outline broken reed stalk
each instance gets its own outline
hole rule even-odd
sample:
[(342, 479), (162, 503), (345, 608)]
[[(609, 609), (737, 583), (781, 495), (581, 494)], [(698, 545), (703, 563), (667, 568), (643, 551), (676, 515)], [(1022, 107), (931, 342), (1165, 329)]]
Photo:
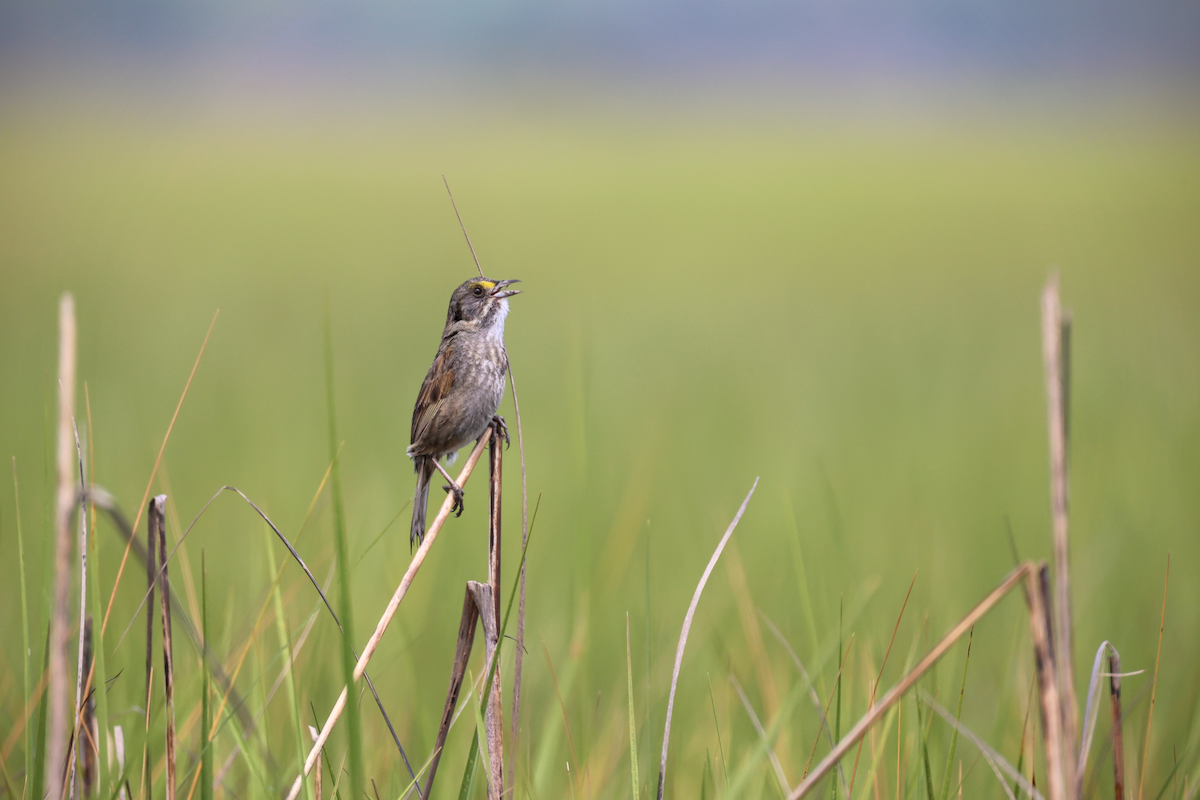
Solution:
[(64, 768), (69, 728), (67, 710), (70, 704), (67, 685), (68, 608), (71, 590), (70, 556), (71, 546), (70, 522), (74, 504), (75, 486), (71, 434), (76, 365), (76, 325), (73, 295), (64, 292), (59, 304), (59, 386), (56, 460), (57, 476), (55, 519), (53, 604), (50, 622), (49, 649), (48, 717), (45, 771), (45, 785), (49, 798), (61, 798), (64, 793)]
[(887, 692), (873, 708), (869, 710), (823, 759), (788, 796), (788, 800), (797, 800), (812, 791), (820, 781), (879, 719), (912, 688), (916, 681), (935, 664), (962, 635), (966, 634), (975, 623), (984, 616), (1009, 592), (1023, 581), (1030, 586), (1031, 593), (1035, 591), (1036, 567), (1028, 562), (1017, 567), (952, 629), (942, 639), (913, 670)]
[(1079, 724), (1073, 665), (1073, 641), (1069, 562), (1068, 510), (1069, 505), (1068, 466), (1068, 418), (1067, 397), (1069, 389), (1068, 363), (1069, 358), (1070, 319), (1063, 315), (1060, 304), (1058, 275), (1053, 275), (1042, 293), (1042, 339), (1047, 399), (1051, 494), (1055, 572), (1053, 606), (1055, 673), (1060, 699), (1059, 713), (1062, 719), (1062, 768), (1067, 786), (1074, 787)]
[(1123, 800), (1125, 796), (1125, 784), (1123, 734), (1123, 722), (1121, 704), (1120, 662), (1119, 654), (1113, 649), (1108, 658), (1112, 717), (1112, 751), (1114, 782), (1114, 799)]
[[(493, 432), (489, 444), (489, 493), (488, 580), (491, 598), (491, 612), (493, 635), (497, 635), (500, 629), (501, 561), (502, 458), (503, 450), (498, 422), (493, 422)], [(485, 716), (489, 763), (491, 773), (490, 792), (494, 789), (496, 800), (504, 794), (503, 766), (502, 681), (497, 661)], [(488, 662), (498, 655), (498, 640), (494, 645), (489, 635), (487, 657)], [(488, 627), (485, 623), (485, 636)]]
[[(352, 678), (357, 681), (362, 675), (389, 624), (450, 513), (453, 505), (453, 495), (448, 493), (437, 515), (427, 529), (424, 541), (417, 550), (359, 659)], [(303, 771), (295, 780), (287, 796), (287, 800), (295, 800), (302, 786), (303, 778), (310, 773), (333, 728), (345, 707), (348, 697), (348, 687), (343, 687), (317, 739), (305, 760)], [(493, 432), (489, 426), (483, 433), (456, 479), (459, 486), (465, 486)]]
[(755, 481), (713, 553), (701, 577), (685, 615), (678, 644), (674, 663), (665, 722), (657, 789), (657, 800), (662, 800), (664, 792), (665, 771), (667, 759), (674, 699), (684, 650), (689, 632), (699, 600), (708, 579), (729, 539), (739, 523), (756, 488), (759, 479), (756, 477)]
[(168, 561), (165, 534), (165, 511), (166, 495), (158, 495), (151, 502), (149, 513), (150, 528), (157, 533), (161, 569), (158, 577), (161, 603), (162, 639), (164, 670), (165, 704), (164, 709), (165, 720), (166, 800), (175, 800), (176, 790), (176, 752), (175, 729), (173, 651), (169, 582), (167, 565)]

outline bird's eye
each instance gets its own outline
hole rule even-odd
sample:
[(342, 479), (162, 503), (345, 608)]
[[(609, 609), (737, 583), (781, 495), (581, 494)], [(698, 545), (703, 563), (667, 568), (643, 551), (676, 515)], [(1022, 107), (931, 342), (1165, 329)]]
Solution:
[(481, 297), (484, 295), (484, 291), (482, 287), (477, 285), (472, 290), (472, 294), (477, 297)]

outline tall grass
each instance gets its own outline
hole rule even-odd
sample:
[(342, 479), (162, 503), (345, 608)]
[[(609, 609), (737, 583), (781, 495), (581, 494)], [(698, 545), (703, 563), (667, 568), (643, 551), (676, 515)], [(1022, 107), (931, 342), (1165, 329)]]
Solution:
[[(38, 691), (48, 654), (54, 487), (52, 428), (53, 301), (68, 284), (79, 301), (80, 375), (89, 379), (88, 472), (135, 519), (169, 464), (175, 506), (189, 519), (217, 487), (236, 482), (285, 530), (297, 529), (312, 507), (312, 532), (295, 545), (317, 574), (336, 573), (339, 612), (378, 613), (408, 562), (408, 547), (387, 528), (412, 494), (404, 448), (412, 397), (435, 346), (449, 288), (472, 271), (435, 176), (451, 160), (483, 259), (525, 282), (508, 322), (509, 347), (520, 360), (531, 486), (546, 494), (542, 534), (529, 550), (528, 630), (545, 652), (527, 664), (515, 797), (634, 797), (666, 717), (678, 628), (697, 580), (750, 475), (764, 478), (736, 539), (744, 580), (718, 570), (705, 590), (679, 668), (664, 796), (768, 796), (818, 762), (930, 648), (921, 631), (944, 632), (1001, 579), (1009, 564), (1004, 517), (1026, 559), (1052, 554), (1035, 295), (1051, 260), (1059, 263), (1074, 316), (1070, 432), (1073, 637), (1086, 653), (1107, 638), (1122, 651), (1124, 719), (1127, 784), (1170, 798), (1193, 794), (1200, 776), (1195, 581), (1161, 585), (1166, 552), (1185, 577), (1196, 563), (1197, 397), (1196, 230), (1200, 160), (1194, 141), (1171, 129), (1099, 133), (1059, 126), (851, 133), (776, 120), (758, 128), (690, 123), (632, 132), (611, 121), (582, 126), (485, 121), (474, 133), (390, 119), (367, 131), (138, 131), (117, 120), (82, 147), (71, 127), (0, 131), (0, 201), (21, 214), (0, 215), (1, 442), (26, 478), (4, 514), (0, 554), (0, 744), (15, 795), (45, 797), (47, 701)], [(354, 627), (311, 615), (316, 591), (290, 560), (268, 573), (259, 520), (240, 507), (209, 509), (189, 533), (203, 547), (201, 636), (243, 700), (233, 702), (185, 636), (174, 642), (180, 786), (220, 798), (281, 796), (297, 767), (298, 711), (327, 713), (344, 683)], [(857, 774), (823, 778), (815, 792), (858, 798), (953, 796), (962, 757), (963, 797), (1019, 795), (1032, 775), (1047, 786), (1040, 725), (1024, 719), (1035, 678), (1027, 614), (1014, 597), (976, 624), (965, 691), (958, 656), (920, 682), (956, 724), (919, 698), (883, 709)], [(415, 766), (431, 757), (451, 660), (462, 584), (485, 574), (484, 503), (448, 524), (374, 659), (373, 679)], [(146, 588), (122, 573), (127, 550), (108, 517), (89, 523), (88, 603), (98, 628), (93, 684), (101, 729), (100, 794), (111, 799), (126, 783), (106, 744), (121, 726), (132, 772), (152, 739), (147, 794), (164, 791), (162, 678), (148, 705), (133, 630)], [(325, 746), (323, 796), (399, 798), (413, 785), (381, 717), (365, 713)], [(460, 791), (474, 725), (448, 731), (435, 798)], [(198, 336), (217, 305), (224, 310), (183, 413), (176, 407)], [(965, 731), (1017, 766), (1002, 786)], [(321, 294), (326, 285), (338, 338), (322, 341)], [(1105, 715), (1089, 764), (1111, 758)], [(154, 362), (162, 379), (146, 386), (129, 365)], [(516, 646), (501, 641), (501, 675), (511, 676)], [(630, 642), (645, 642), (645, 668), (633, 675)], [(332, 461), (338, 471), (313, 504), (312, 489)], [(510, 536), (507, 580), (515, 581), (518, 546)], [(892, 639), (914, 657), (887, 659)], [(899, 602), (919, 566), (903, 621)], [(65, 206), (52, 188), (76, 186)], [(779, 635), (754, 632), (765, 615)], [(162, 296), (146, 304), (148, 275)]]

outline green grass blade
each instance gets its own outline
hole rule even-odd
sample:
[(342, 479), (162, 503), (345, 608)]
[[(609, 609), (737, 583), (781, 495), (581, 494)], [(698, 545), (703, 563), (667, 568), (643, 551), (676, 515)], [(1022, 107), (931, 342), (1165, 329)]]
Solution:
[[(93, 657), (93, 672), (92, 691), (95, 697), (95, 710), (98, 734), (96, 745), (98, 749), (97, 757), (99, 784), (99, 793), (106, 793), (110, 785), (110, 778), (106, 747), (109, 725), (109, 714), (106, 688), (107, 678), (105, 648), (99, 624), (94, 624)], [(88, 545), (90, 552), (88, 562), (91, 613), (93, 621), (102, 619), (103, 610), (99, 585), (99, 575), (100, 571), (98, 537), (95, 524), (92, 524)]]
[[(841, 738), (842, 686), (842, 672), (840, 669), (836, 678), (836, 700), (835, 723), (834, 742), (840, 742)], [(839, 604), (839, 652), (842, 652), (843, 645), (842, 641), (844, 617), (844, 604), (840, 599)], [(837, 800), (837, 789), (839, 773), (833, 770), (831, 778), (831, 800)]]
[[(32, 694), (31, 684), (32, 676), (31, 650), (29, 627), (28, 593), (25, 560), (25, 556), (20, 506), (18, 476), (15, 455), (12, 460), (13, 468), (14, 496), (18, 550), (18, 563), (21, 597), (22, 646), (23, 682), (23, 708), (27, 708)], [(25, 782), (27, 786), (33, 769), (32, 733), (29, 725), (26, 725), (24, 735)]]
[[(356, 661), (352, 648), (355, 632), (352, 601), (350, 564), (341, 487), (336, 420), (332, 342), (331, 314), (327, 297), (325, 313), (325, 363), (331, 472), (331, 491), (333, 503), (337, 560), (339, 574), (341, 615), (343, 628), (341, 642), (344, 685), (353, 689)], [(360, 710), (352, 690), (346, 706), (346, 728), (348, 736), (348, 750), (351, 796), (357, 800), (364, 795), (364, 778)]]
[[(481, 703), (471, 703), (475, 725), (475, 734), (474, 739), (477, 750), (477, 762), (482, 761), (486, 766), (484, 770), (485, 780), (491, 790), (492, 777), (490, 767), (491, 761), (487, 743), (486, 726), (481, 710), (481, 706), (490, 699), (491, 694), (489, 681), (489, 691), (481, 695)], [(498, 658), (498, 650), (493, 659), (493, 664)], [(469, 683), (474, 684), (473, 675)], [(473, 783), (474, 774), (471, 777)], [(489, 796), (493, 793), (489, 791)]]
[[(710, 703), (712, 708), (714, 723), (717, 735), (725, 784), (727, 785), (729, 781), (728, 771), (721, 733), (715, 705), (715, 700), (712, 688), (711, 675), (706, 674), (710, 696)], [(714, 789), (716, 784), (714, 778)]]
[[(213, 769), (213, 754), (211, 744), (205, 741), (212, 727), (211, 688), (211, 671), (202, 663), (201, 676), (201, 719), (200, 788), (200, 800), (212, 800)], [(201, 629), (203, 646), (207, 648), (211, 643), (208, 622), (207, 586), (205, 552), (201, 549)]]
[[(293, 730), (298, 761), (302, 770), (307, 751), (298, 697), (295, 684), (292, 656), (291, 637), (287, 625), (279, 581), (273, 581), (272, 586), (272, 601), (274, 609), (276, 631), (279, 642), (279, 655), (282, 661), (282, 670), (285, 676), (284, 683)], [(274, 576), (278, 570), (273, 548), (274, 538), (273, 532), (269, 528), (264, 531), (268, 566), (268, 574)], [(306, 798), (312, 798), (312, 784), (305, 780), (302, 785)]]
[(470, 800), (471, 794), (473, 787), (475, 775), (478, 763), (479, 749), (479, 735), (477, 729), (473, 736), (458, 796), (459, 800)]
[[(45, 738), (48, 703), (44, 693), (39, 703), (37, 729), (33, 744), (34, 752), (34, 764), (31, 780), (27, 780), (31, 787), (28, 798), (42, 798), (44, 793), (45, 759)], [(50, 641), (49, 626), (47, 621), (43, 665), (43, 674), (48, 668), (48, 661)]]
[(923, 720), (921, 712), (921, 704), (917, 702), (917, 713), (920, 742), (922, 756), (921, 760), (923, 765), (927, 796), (931, 800), (935, 797), (932, 779), (928, 748), (928, 739), (929, 727)]
[(629, 630), (629, 618), (627, 612), (626, 618), (627, 674), (629, 735), (631, 766), (632, 796), (634, 800), (639, 800), (639, 784), (634, 697), (632, 675), (630, 635)]
[[(953, 728), (948, 758), (942, 787), (941, 800), (946, 800), (949, 796), (950, 784), (952, 777), (952, 769), (958, 737), (958, 728)], [(965, 689), (965, 684), (973, 635), (973, 626), (969, 635), (966, 655), (964, 661), (963, 672), (959, 698), (955, 716), (956, 721), (960, 719)]]

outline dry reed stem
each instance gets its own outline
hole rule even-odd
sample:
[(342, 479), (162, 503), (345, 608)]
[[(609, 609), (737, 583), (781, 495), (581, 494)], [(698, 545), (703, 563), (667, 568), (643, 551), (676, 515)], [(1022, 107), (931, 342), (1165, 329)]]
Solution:
[(1154, 676), (1152, 681), (1150, 705), (1140, 773), (1138, 800), (1143, 798), (1145, 776), (1148, 764), (1148, 751), (1155, 704), (1158, 672), (1161, 658), (1161, 651), (1163, 632), (1165, 624), (1165, 612), (1170, 565), (1170, 557), (1168, 553), (1164, 587)]
[(1121, 705), (1120, 662), (1119, 654), (1114, 649), (1109, 656), (1109, 671), (1112, 718), (1112, 750), (1114, 781), (1114, 800), (1124, 800), (1125, 782), (1123, 737), (1123, 721)]
[(164, 708), (165, 726), (166, 800), (175, 800), (176, 790), (176, 757), (173, 652), (168, 564), (165, 533), (165, 515), (166, 495), (158, 495), (151, 501), (149, 513), (150, 528), (157, 536), (161, 569), (158, 576), (161, 604), (162, 642), (164, 670), (165, 704)]
[(909, 674), (889, 690), (874, 708), (866, 713), (845, 736), (789, 796), (789, 800), (797, 800), (811, 791), (817, 784), (867, 731), (876, 722), (945, 654), (947, 650), (981, 618), (987, 614), (1003, 597), (1023, 580), (1030, 581), (1034, 573), (1034, 565), (1026, 563), (1015, 569), (953, 628), (943, 638)]
[(64, 792), (64, 760), (67, 754), (68, 712), (69, 704), (67, 682), (68, 610), (71, 589), (70, 560), (71, 543), (70, 522), (74, 504), (75, 487), (71, 441), (72, 419), (76, 365), (76, 323), (73, 297), (69, 292), (62, 295), (59, 307), (59, 386), (56, 460), (57, 476), (55, 519), (53, 609), (50, 621), (48, 706), (45, 785), (50, 798), (60, 798)]
[[(356, 682), (362, 675), (389, 624), (450, 513), (453, 505), (453, 495), (448, 493), (437, 515), (429, 526), (424, 540), (413, 556), (410, 565), (394, 593), (359, 659), (352, 677)], [(303, 771), (295, 780), (287, 796), (287, 800), (295, 800), (299, 793), (304, 777), (310, 773), (333, 728), (345, 707), (348, 697), (348, 687), (343, 687), (317, 739), (305, 760)], [(460, 487), (465, 485), (494, 431), (489, 427), (484, 432), (475, 446), (455, 481)]]
[(1075, 757), (1078, 739), (1078, 707), (1074, 680), (1072, 615), (1069, 570), (1069, 540), (1068, 513), (1069, 501), (1067, 441), (1068, 423), (1067, 393), (1069, 389), (1067, 369), (1070, 320), (1063, 317), (1060, 304), (1058, 275), (1052, 275), (1042, 294), (1042, 338), (1047, 398), (1053, 537), (1055, 560), (1055, 593), (1053, 599), (1055, 674), (1060, 700), (1059, 712), (1062, 718), (1062, 767), (1068, 787), (1075, 787)]
[(685, 615), (675, 657), (665, 723), (657, 790), (657, 800), (662, 800), (664, 791), (665, 773), (667, 759), (674, 700), (684, 650), (697, 605), (707, 581), (729, 539), (736, 528), (757, 486), (758, 477), (755, 481), (717, 546), (701, 577)]
[(1041, 564), (1035, 579), (1030, 581), (1028, 599), (1042, 722), (1048, 785), (1051, 800), (1065, 800), (1069, 783), (1065, 766), (1067, 744), (1064, 740), (1061, 700), (1056, 679), (1054, 640), (1051, 616), (1051, 595), (1048, 566)]
[[(489, 522), (488, 555), (491, 618), (494, 637), (498, 637), (501, 626), (500, 613), (501, 584), (502, 506), (502, 461), (503, 449), (500, 438), (501, 429), (499, 422), (493, 422), (493, 434), (489, 443)], [(487, 703), (485, 720), (492, 781), (497, 800), (504, 793), (503, 768), (502, 681), (498, 661), (494, 673), (491, 695)], [(498, 640), (493, 644), (489, 635), (487, 658), (489, 664), (498, 654)], [(485, 623), (485, 636), (488, 627)]]

